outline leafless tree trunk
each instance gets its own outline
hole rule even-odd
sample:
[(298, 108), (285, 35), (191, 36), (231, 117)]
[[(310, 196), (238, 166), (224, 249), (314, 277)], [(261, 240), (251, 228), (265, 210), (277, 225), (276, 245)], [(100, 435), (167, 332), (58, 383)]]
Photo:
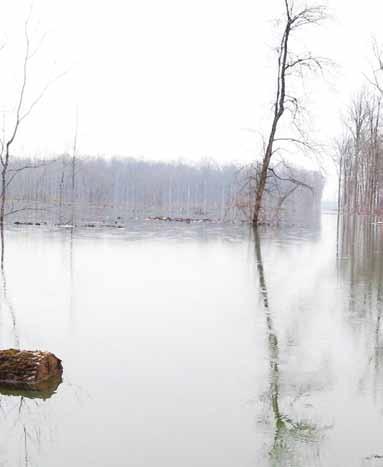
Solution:
[(25, 51), (23, 61), (22, 77), (20, 89), (17, 100), (14, 121), (10, 132), (7, 137), (4, 130), (3, 136), (0, 142), (0, 211), (0, 223), (1, 255), (1, 262), (3, 265), (4, 259), (4, 221), (6, 216), (20, 210), (24, 210), (31, 209), (26, 207), (21, 209), (13, 210), (6, 212), (7, 190), (9, 186), (13, 181), (16, 175), (20, 172), (28, 168), (32, 168), (31, 164), (11, 172), (10, 168), (11, 156), (11, 152), (19, 131), (21, 123), (28, 117), (42, 98), (49, 87), (58, 77), (54, 81), (48, 82), (37, 97), (25, 107), (25, 96), (28, 78), (28, 69), (30, 60), (37, 50), (31, 51), (28, 29), (31, 11), (24, 25)]
[(62, 159), (62, 164), (60, 180), (59, 185), (59, 224), (62, 224), (63, 220), (63, 216), (64, 198), (65, 177), (65, 175), (66, 161), (64, 157)]
[(30, 43), (28, 33), (28, 19), (25, 24), (25, 30), (24, 28), (26, 46), (23, 64), (23, 74), (21, 87), (18, 100), (14, 125), (9, 138), (1, 141), (1, 151), (0, 155), (1, 171), (1, 189), (0, 212), (1, 245), (1, 262), (3, 265), (4, 259), (4, 225), (5, 209), (7, 185), (7, 178), (10, 156), (10, 152), (17, 135), (21, 121), (24, 119), (29, 112), (22, 114), (22, 110), (27, 82), (28, 63), (30, 58)]
[[(316, 68), (322, 69), (322, 60), (309, 54), (298, 56), (294, 55), (290, 50), (290, 46), (291, 36), (299, 29), (308, 25), (317, 24), (323, 20), (326, 15), (326, 7), (320, 6), (306, 7), (296, 13), (293, 0), (284, 0), (285, 14), (285, 24), (278, 53), (277, 82), (273, 117), (257, 182), (255, 197), (255, 201), (252, 221), (255, 226), (259, 223), (259, 218), (262, 205), (262, 200), (266, 185), (268, 173), (272, 157), (275, 151), (273, 146), (277, 140), (277, 132), (280, 121), (285, 112), (287, 105), (291, 107), (294, 114), (299, 110), (298, 99), (288, 94), (288, 79), (294, 71), (314, 70)], [(307, 143), (303, 141), (295, 140), (291, 137), (290, 141), (305, 145)], [(290, 138), (282, 138), (279, 140), (287, 140)]]
[(74, 136), (72, 153), (71, 170), (71, 224), (73, 229), (75, 222), (75, 206), (76, 198), (75, 200), (76, 182), (76, 174), (77, 152), (77, 148), (78, 126), (78, 111), (76, 111), (76, 116), (75, 131)]

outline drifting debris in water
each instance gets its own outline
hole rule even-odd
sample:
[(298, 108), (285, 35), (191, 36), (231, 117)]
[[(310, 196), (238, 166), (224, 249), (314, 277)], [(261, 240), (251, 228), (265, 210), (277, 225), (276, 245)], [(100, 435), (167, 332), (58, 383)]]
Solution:
[(147, 220), (153, 221), (155, 220), (171, 222), (199, 223), (204, 222), (214, 222), (214, 220), (209, 218), (192, 218), (186, 217), (188, 218), (180, 217), (159, 216), (150, 216), (145, 219)]

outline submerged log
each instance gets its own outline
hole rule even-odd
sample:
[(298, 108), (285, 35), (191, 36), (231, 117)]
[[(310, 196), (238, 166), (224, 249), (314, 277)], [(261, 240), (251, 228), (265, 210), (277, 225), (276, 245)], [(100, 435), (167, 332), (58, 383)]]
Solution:
[(60, 384), (63, 368), (61, 362), (55, 355), (49, 352), (37, 351), (30, 351), (11, 349), (0, 350), (0, 385), (23, 389), (35, 389), (39, 390), (39, 387), (46, 386), (47, 382), (49, 387), (49, 380), (53, 380), (56, 387)]

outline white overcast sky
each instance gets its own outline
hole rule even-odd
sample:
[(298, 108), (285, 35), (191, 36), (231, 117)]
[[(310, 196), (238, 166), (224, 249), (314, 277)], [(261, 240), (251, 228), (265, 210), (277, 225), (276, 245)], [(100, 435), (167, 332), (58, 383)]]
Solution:
[[(275, 60), (272, 49), (278, 36), (278, 29), (272, 20), (283, 12), (283, 0), (93, 0), (34, 0), (30, 29), (31, 42), (35, 45), (44, 37), (37, 53), (31, 62), (27, 100), (32, 100), (47, 83), (62, 72), (67, 73), (51, 86), (31, 116), (23, 123), (17, 143), (17, 153), (32, 156), (56, 154), (71, 150), (77, 110), (79, 115), (78, 145), (80, 154), (132, 156), (163, 160), (212, 158), (222, 163), (233, 161), (250, 162), (257, 154), (260, 136), (245, 129), (263, 130), (269, 121), (274, 81)], [(332, 72), (325, 82), (312, 83), (308, 88), (312, 132), (325, 142), (330, 142), (339, 130), (342, 111), (364, 81), (363, 73), (368, 73), (371, 60), (371, 40), (373, 36), (383, 43), (381, 20), (383, 16), (383, 2), (379, 0), (352, 1), (348, 0), (327, 0), (333, 19), (307, 37), (314, 52), (333, 59), (340, 67)], [(3, 0), (0, 5), (0, 43), (5, 45), (0, 54), (0, 116), (9, 129), (21, 78), (23, 51), (23, 29), (31, 1), (17, 0)]]

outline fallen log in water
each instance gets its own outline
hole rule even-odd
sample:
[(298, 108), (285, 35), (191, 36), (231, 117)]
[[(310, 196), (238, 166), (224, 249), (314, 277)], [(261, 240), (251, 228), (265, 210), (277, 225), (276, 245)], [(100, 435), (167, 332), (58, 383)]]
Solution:
[[(37, 351), (30, 351), (11, 349), (0, 350), (0, 386), (15, 389), (34, 390), (46, 392), (47, 388), (55, 390), (60, 383), (63, 370), (61, 362), (55, 355), (49, 352)], [(53, 384), (50, 384), (51, 380)]]

